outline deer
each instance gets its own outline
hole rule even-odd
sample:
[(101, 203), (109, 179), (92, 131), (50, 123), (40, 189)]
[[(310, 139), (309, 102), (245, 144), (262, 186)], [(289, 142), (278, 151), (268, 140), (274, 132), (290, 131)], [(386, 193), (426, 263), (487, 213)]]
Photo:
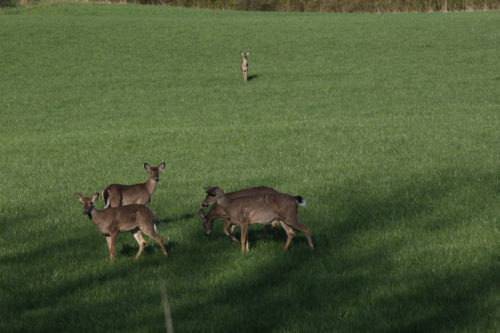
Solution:
[(154, 215), (152, 211), (144, 205), (134, 204), (110, 208), (99, 210), (94, 207), (94, 202), (98, 200), (100, 194), (96, 193), (91, 197), (86, 197), (77, 192), (78, 198), (82, 204), (83, 214), (88, 216), (106, 238), (109, 256), (109, 260), (115, 259), (115, 246), (118, 233), (129, 231), (132, 233), (139, 245), (139, 249), (134, 259), (138, 259), (146, 246), (146, 242), (141, 233), (141, 231), (157, 242), (166, 257), (168, 254), (162, 238), (158, 233), (156, 225), (154, 221)]
[(105, 208), (112, 208), (132, 204), (148, 205), (159, 181), (159, 172), (165, 168), (165, 163), (163, 162), (156, 167), (152, 167), (148, 163), (144, 163), (144, 168), (150, 175), (145, 183), (131, 185), (111, 184), (103, 190), (102, 195), (105, 202)]
[(311, 237), (309, 228), (298, 221), (298, 205), (305, 205), (305, 200), (300, 196), (293, 196), (282, 193), (273, 194), (269, 193), (262, 195), (251, 196), (232, 199), (227, 196), (218, 186), (214, 187), (206, 187), (205, 191), (209, 196), (214, 196), (217, 203), (226, 213), (232, 223), (241, 226), (241, 248), (242, 252), (249, 252), (249, 246), (247, 237), (248, 225), (256, 223), (270, 223), (277, 220), (285, 230), (288, 238), (282, 250), (287, 250), (294, 235), (293, 229), (299, 230), (306, 235), (310, 250), (314, 250), (314, 246)]
[(241, 56), (243, 57), (242, 61), (240, 65), (240, 68), (242, 72), (243, 76), (243, 80), (246, 84), (248, 81), (248, 63), (247, 58), (250, 54), (250, 52), (245, 52), (247, 53), (241, 52)]
[[(210, 237), (214, 220), (219, 219), (224, 222), (223, 230), (224, 234), (230, 238), (233, 242), (239, 243), (239, 240), (234, 235), (235, 224), (232, 224), (228, 216), (222, 207), (216, 203), (215, 195), (211, 194), (207, 194), (206, 198), (200, 206), (199, 214), (202, 219), (203, 226), (205, 230), (205, 235)], [(257, 195), (264, 195), (267, 193), (272, 194), (276, 194), (280, 193), (269, 187), (262, 186), (258, 187), (254, 187), (228, 193), (225, 195), (231, 199)], [(271, 225), (276, 228), (279, 222), (275, 221), (270, 224), (265, 224), (264, 234), (261, 238), (264, 240)], [(210, 205), (215, 202), (206, 215), (203, 209), (210, 206)], [(230, 225), (231, 227), (231, 234), (227, 230)]]

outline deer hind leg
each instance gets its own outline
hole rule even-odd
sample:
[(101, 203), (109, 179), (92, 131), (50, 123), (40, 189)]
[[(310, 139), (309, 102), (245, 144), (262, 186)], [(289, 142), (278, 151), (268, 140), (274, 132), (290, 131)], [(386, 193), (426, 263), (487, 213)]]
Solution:
[(292, 220), (294, 221), (291, 220), (289, 224), (289, 225), (305, 234), (306, 237), (310, 248), (312, 250), (314, 250), (314, 246), (312, 240), (309, 228), (303, 224), (301, 223), (296, 219)]
[(284, 222), (280, 220), (280, 223), (284, 229), (287, 234), (287, 240), (284, 247), (283, 246), (283, 250), (287, 250), (295, 234), (292, 228)]
[(149, 226), (145, 228), (143, 228), (140, 230), (157, 242), (158, 244), (161, 248), (164, 255), (167, 256), (168, 254), (166, 249), (162, 238), (155, 230), (155, 226), (154, 224), (151, 226)]
[(141, 231), (140, 230), (136, 230), (133, 234), (134, 238), (135, 238), (139, 245), (139, 249), (135, 257), (135, 259), (139, 258), (139, 257), (142, 253), (146, 245), (146, 242), (142, 235)]

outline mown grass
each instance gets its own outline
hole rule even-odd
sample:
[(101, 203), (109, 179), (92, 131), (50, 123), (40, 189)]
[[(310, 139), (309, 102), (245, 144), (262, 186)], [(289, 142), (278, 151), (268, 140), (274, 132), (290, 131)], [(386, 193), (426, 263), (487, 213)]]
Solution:
[[(1, 257), (0, 331), (164, 331), (160, 287), (165, 284), (171, 304), (174, 327), (178, 332), (195, 331), (498, 331), (500, 323), (499, 202), (500, 197), (499, 138), (500, 74), (498, 60), (499, 12), (378, 15), (352, 15), (226, 12), (126, 5), (80, 4), (53, 4), (0, 12), (1, 73), (0, 174)], [(299, 233), (286, 253), (281, 251), (286, 235), (261, 243), (262, 226), (250, 227), (250, 252), (245, 255), (222, 234), (220, 222), (209, 240), (205, 236), (196, 210), (203, 199), (203, 186), (218, 185), (226, 191), (266, 184), (286, 193), (302, 195), (309, 204), (300, 210), (301, 221), (310, 227), (317, 250), (309, 252), (305, 238)], [(164, 161), (168, 164), (150, 204), (170, 254), (166, 260), (152, 240), (139, 260), (132, 260), (138, 246), (130, 234), (119, 235), (116, 261), (108, 263), (105, 241), (81, 210), (76, 191), (89, 195), (114, 182), (133, 183), (147, 179), (142, 163), (157, 164)], [(245, 86), (239, 73), (240, 50), (250, 50), (250, 81)]]

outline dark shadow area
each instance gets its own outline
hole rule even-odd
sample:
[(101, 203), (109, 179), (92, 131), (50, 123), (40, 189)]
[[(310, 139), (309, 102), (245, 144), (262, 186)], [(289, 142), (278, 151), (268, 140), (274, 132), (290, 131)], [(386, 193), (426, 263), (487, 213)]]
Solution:
[(198, 214), (190, 214), (189, 213), (176, 217), (166, 217), (162, 219), (155, 219), (155, 221), (158, 225), (167, 224), (175, 222), (184, 222), (189, 220), (196, 216), (198, 216)]
[[(170, 256), (165, 258), (153, 240), (147, 238), (148, 245), (139, 260), (132, 259), (137, 251), (135, 240), (125, 243), (119, 240), (132, 235), (120, 235), (117, 244), (121, 254), (114, 262), (108, 262), (105, 240), (96, 231), (70, 237), (54, 238), (51, 242), (37, 246), (36, 250), (1, 256), (0, 263), (5, 272), (1, 281), (4, 292), (0, 302), (4, 327), (14, 331), (28, 331), (35, 322), (39, 331), (67, 331), (75, 328), (80, 331), (96, 331), (137, 330), (164, 331), (158, 284), (165, 282), (171, 305), (175, 331), (207, 331), (228, 332), (238, 328), (244, 332), (265, 331), (288, 331), (397, 332), (415, 331), (436, 332), (474, 329), (476, 324), (489, 321), (498, 322), (497, 305), (489, 296), (500, 294), (500, 266), (497, 254), (491, 253), (491, 262), (472, 263), (462, 269), (453, 266), (429, 265), (429, 260), (421, 267), (412, 268), (397, 260), (401, 258), (420, 259), (397, 255), (412, 245), (412, 237), (431, 236), (433, 232), (456, 229), (458, 223), (449, 212), (432, 221), (427, 220), (445, 199), (463, 188), (480, 185), (485, 186), (493, 193), (498, 193), (498, 173), (472, 174), (444, 170), (434, 175), (413, 175), (408, 179), (391, 182), (391, 190), (381, 193), (372, 190), (368, 182), (358, 181), (352, 187), (348, 184), (327, 186), (312, 193), (300, 193), (309, 200), (307, 206), (300, 209), (301, 222), (310, 227), (316, 247), (315, 251), (309, 250), (304, 236), (298, 231), (288, 251), (255, 248), (263, 233), (263, 226), (250, 226), (250, 253), (242, 254), (238, 245), (233, 243), (222, 234), (222, 222), (215, 222), (216, 238), (208, 242), (197, 214), (186, 214), (166, 221), (188, 220), (181, 239), (173, 243), (165, 241)], [(331, 206), (325, 211), (315, 210), (315, 201), (330, 202)], [(402, 225), (411, 234), (403, 238), (392, 231)], [(478, 204), (472, 213), (479, 214), (485, 208)], [(280, 229), (278, 242), (284, 243), (285, 233)], [(159, 232), (165, 237), (170, 232), (166, 229)], [(430, 256), (440, 256), (444, 254), (431, 251)], [(372, 242), (361, 248), (366, 238)], [(381, 236), (373, 241), (372, 233)], [(274, 242), (269, 234), (267, 242)], [(102, 258), (95, 259), (97, 251)], [(117, 314), (124, 315), (118, 321)]]
[(259, 75), (255, 74), (251, 74), (253, 75), (248, 75), (247, 80), (250, 81), (258, 78)]

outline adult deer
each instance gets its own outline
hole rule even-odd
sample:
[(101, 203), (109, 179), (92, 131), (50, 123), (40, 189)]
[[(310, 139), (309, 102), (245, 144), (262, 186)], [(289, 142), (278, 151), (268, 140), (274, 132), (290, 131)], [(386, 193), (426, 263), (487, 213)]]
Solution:
[(241, 52), (241, 56), (243, 57), (242, 61), (240, 65), (240, 68), (242, 72), (243, 76), (243, 81), (246, 83), (248, 80), (248, 63), (247, 58), (250, 54), (250, 52), (246, 52), (246, 53)]
[(151, 167), (148, 163), (144, 163), (144, 169), (149, 172), (149, 177), (145, 183), (130, 185), (112, 184), (103, 190), (103, 198), (105, 202), (105, 208), (122, 206), (132, 204), (137, 204), (148, 205), (159, 181), (159, 172), (165, 168), (165, 164), (164, 162), (156, 167)]
[(292, 227), (304, 233), (308, 241), (310, 249), (313, 250), (314, 246), (310, 234), (309, 228), (298, 221), (298, 205), (306, 204), (301, 196), (292, 196), (283, 193), (273, 194), (269, 194), (231, 199), (218, 187), (208, 187), (204, 189), (208, 195), (214, 196), (217, 203), (224, 209), (232, 223), (241, 226), (241, 246), (242, 252), (249, 251), (249, 246), (247, 236), (248, 228), (249, 224), (258, 223), (270, 223), (276, 220), (280, 223), (287, 233), (288, 237), (283, 249), (287, 250), (294, 235)]
[(144, 205), (135, 204), (99, 210), (94, 207), (94, 202), (98, 200), (100, 194), (96, 193), (91, 197), (86, 197), (78, 193), (78, 199), (82, 202), (83, 213), (88, 216), (98, 228), (99, 230), (106, 238), (110, 260), (114, 259), (115, 255), (115, 246), (118, 233), (127, 231), (131, 231), (139, 245), (139, 249), (135, 257), (137, 260), (146, 246), (146, 242), (141, 233), (142, 232), (155, 240), (161, 248), (164, 255), (168, 255), (161, 236), (157, 232), (156, 226), (154, 222), (154, 213)]
[[(239, 243), (239, 240), (235, 238), (234, 233), (235, 224), (231, 223), (228, 215), (222, 207), (216, 203), (215, 195), (212, 193), (206, 195), (206, 197), (202, 204), (201, 204), (199, 213), (202, 220), (206, 236), (210, 236), (213, 223), (217, 218), (224, 222), (223, 233), (234, 241)], [(273, 194), (278, 194), (280, 193), (269, 187), (262, 186), (250, 188), (224, 194), (231, 199), (258, 195)], [(265, 239), (268, 231), (271, 224), (265, 224), (265, 230), (262, 239)], [(213, 202), (214, 204), (206, 215), (203, 209), (210, 206)], [(278, 222), (274, 221), (273, 226), (277, 228)], [(227, 230), (230, 225), (231, 227), (231, 234)]]

